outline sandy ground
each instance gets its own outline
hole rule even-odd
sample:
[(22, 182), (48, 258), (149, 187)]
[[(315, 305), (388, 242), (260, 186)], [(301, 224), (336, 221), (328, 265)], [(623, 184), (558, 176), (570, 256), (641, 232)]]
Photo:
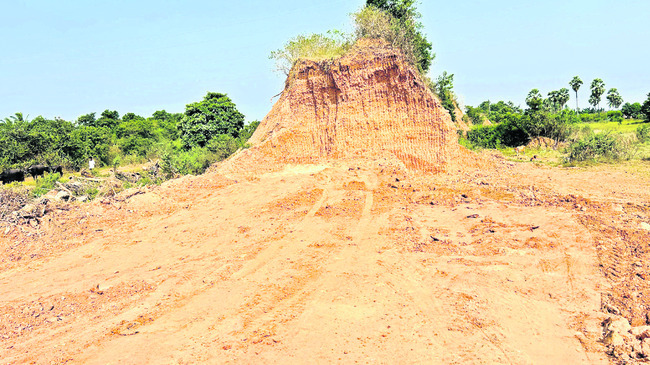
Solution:
[(429, 175), (407, 170), (394, 161), (340, 161), (322, 165), (288, 166), (278, 172), (240, 175), (212, 173), (170, 181), (143, 194), (125, 193), (117, 199), (67, 207), (67, 211), (49, 214), (36, 228), (29, 225), (0, 230), (0, 363), (169, 364), (209, 363), (240, 364), (283, 364), (292, 363), (465, 364), (470, 363), (553, 364), (608, 363), (601, 322), (615, 311), (637, 325), (645, 324), (650, 295), (644, 276), (650, 272), (649, 232), (638, 227), (643, 222), (650, 223), (649, 164), (632, 167), (551, 168), (487, 157), (492, 162), (482, 170)]

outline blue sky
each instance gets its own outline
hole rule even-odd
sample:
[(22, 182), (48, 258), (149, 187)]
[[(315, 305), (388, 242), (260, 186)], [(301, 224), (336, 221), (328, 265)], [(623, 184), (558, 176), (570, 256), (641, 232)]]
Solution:
[[(190, 0), (126, 1), (16, 0), (0, 4), (0, 119), (21, 112), (33, 118), (39, 115), (74, 120), (81, 115), (107, 109), (149, 116), (155, 111), (183, 112), (186, 104), (201, 100), (208, 91), (228, 93), (248, 121), (262, 119), (272, 106), (271, 98), (283, 89), (284, 76), (275, 72), (269, 54), (295, 35), (324, 32), (329, 29), (352, 30), (349, 14), (360, 9), (364, 1), (333, 0), (329, 1), (206, 1)], [(455, 75), (455, 90), (465, 104), (475, 105), (484, 100), (509, 100), (521, 105), (528, 91), (536, 87), (544, 93), (564, 87), (577, 74), (585, 82), (579, 94), (581, 106), (587, 106), (589, 83), (596, 77), (603, 79), (607, 88), (616, 87), (627, 102), (642, 102), (650, 90), (648, 31), (649, 1), (551, 0), (540, 2), (493, 0), (489, 1), (423, 1), (419, 5), (425, 32), (437, 55), (431, 71), (433, 79), (444, 70)]]

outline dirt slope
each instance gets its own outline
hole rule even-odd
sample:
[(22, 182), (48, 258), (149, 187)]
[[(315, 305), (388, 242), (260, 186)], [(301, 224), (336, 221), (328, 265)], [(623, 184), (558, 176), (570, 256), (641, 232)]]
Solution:
[[(46, 215), (40, 224), (0, 227), (0, 363), (74, 363), (95, 364), (190, 363), (275, 364), (298, 363), (484, 363), (549, 364), (608, 363), (607, 350), (623, 360), (650, 356), (650, 308), (649, 263), (650, 221), (649, 166), (645, 165), (624, 168), (554, 169), (505, 161), (497, 156), (474, 154), (459, 147), (447, 112), (397, 54), (370, 44), (326, 67), (307, 62), (298, 65), (281, 98), (252, 138), (253, 145), (202, 176), (177, 179), (145, 192), (127, 191), (114, 198), (83, 205), (70, 204)], [(630, 339), (604, 347), (602, 322), (609, 317), (631, 322), (639, 336), (625, 328), (616, 334)]]
[[(213, 174), (183, 178), (126, 200), (74, 209), (45, 223), (38, 239), (14, 229), (2, 238), (2, 271), (0, 275), (0, 337), (2, 363), (268, 363), (307, 362), (384, 363), (606, 363), (600, 323), (607, 316), (601, 310), (601, 293), (623, 300), (599, 266), (618, 268), (596, 250), (607, 244), (589, 219), (607, 220), (618, 205), (647, 215), (647, 209), (622, 199), (648, 201), (647, 180), (615, 171), (556, 170), (496, 161), (497, 169), (442, 175), (426, 175), (406, 171), (399, 160), (343, 161), (327, 165), (286, 166), (281, 172), (242, 176)], [(638, 218), (617, 228), (621, 231), (637, 232)], [(620, 196), (608, 197), (611, 184), (621, 185)], [(599, 184), (590, 184), (595, 174), (601, 177)]]

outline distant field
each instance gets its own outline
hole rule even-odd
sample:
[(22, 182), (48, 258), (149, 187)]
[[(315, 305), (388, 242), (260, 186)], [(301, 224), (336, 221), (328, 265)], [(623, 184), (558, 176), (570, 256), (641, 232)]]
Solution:
[(628, 120), (626, 118), (622, 123), (614, 122), (604, 122), (584, 123), (580, 123), (576, 125), (580, 127), (587, 126), (595, 132), (605, 132), (607, 131), (625, 133), (635, 133), (636, 129), (640, 126), (648, 123), (641, 120), (632, 119)]

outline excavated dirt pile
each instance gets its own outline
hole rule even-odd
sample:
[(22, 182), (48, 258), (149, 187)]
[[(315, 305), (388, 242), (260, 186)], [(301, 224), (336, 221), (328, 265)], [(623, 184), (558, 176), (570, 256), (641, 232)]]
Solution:
[(433, 95), (413, 67), (407, 64), (399, 52), (388, 47), (380, 40), (361, 40), (344, 57), (326, 64), (305, 60), (295, 65), (286, 82), (286, 87), (278, 101), (261, 123), (250, 142), (255, 147), (237, 159), (269, 162), (316, 163), (338, 158), (359, 156), (374, 157), (391, 154), (403, 162), (407, 167), (430, 171), (441, 171), (459, 157), (460, 149), (457, 142), (456, 130), (447, 111), (443, 108), (439, 99)]

